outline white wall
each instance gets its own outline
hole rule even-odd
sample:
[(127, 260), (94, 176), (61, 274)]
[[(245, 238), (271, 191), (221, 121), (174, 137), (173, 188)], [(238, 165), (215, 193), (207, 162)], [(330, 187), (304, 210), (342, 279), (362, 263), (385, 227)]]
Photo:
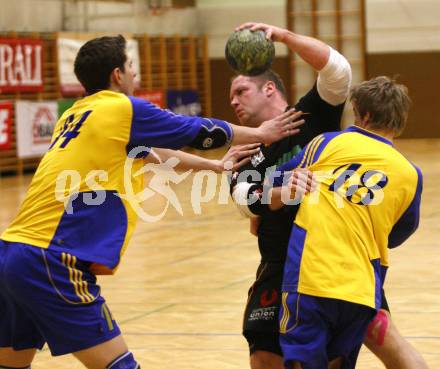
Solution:
[[(209, 53), (212, 58), (219, 58), (224, 57), (224, 51), (226, 40), (238, 25), (250, 21), (262, 22), (270, 24), (275, 24), (282, 27), (286, 26), (285, 8), (284, 1), (267, 1), (259, 0), (249, 1), (243, 0), (234, 2), (231, 0), (220, 1), (212, 0), (198, 0), (198, 10), (199, 28), (202, 33), (208, 34), (209, 38)], [(276, 55), (287, 55), (287, 49), (281, 44), (276, 43)]]
[(58, 0), (0, 0), (0, 31), (28, 31), (49, 32), (61, 29), (62, 23), (62, 2)]
[(440, 0), (367, 0), (367, 18), (368, 40), (368, 53), (398, 52), (413, 51), (440, 51)]
[[(206, 33), (210, 39), (210, 57), (223, 57), (225, 41), (236, 25), (249, 20), (262, 21), (285, 26), (285, 0), (197, 0), (197, 9), (170, 10), (159, 16), (151, 16), (146, 9), (144, 0), (134, 0), (134, 4), (91, 4), (88, 9), (89, 22), (85, 25), (82, 9), (71, 5), (67, 6), (65, 13), (68, 16), (63, 23), (63, 13), (62, 0), (0, 0), (0, 31), (61, 31), (63, 26), (70, 31), (85, 31), (87, 26), (89, 31), (123, 32), (144, 32), (152, 34), (189, 34)], [(366, 0), (367, 7), (368, 53), (412, 51), (440, 51), (440, 0)], [(285, 55), (285, 49), (281, 46), (277, 50), (277, 55)], [(107, 18), (102, 15), (113, 15)]]

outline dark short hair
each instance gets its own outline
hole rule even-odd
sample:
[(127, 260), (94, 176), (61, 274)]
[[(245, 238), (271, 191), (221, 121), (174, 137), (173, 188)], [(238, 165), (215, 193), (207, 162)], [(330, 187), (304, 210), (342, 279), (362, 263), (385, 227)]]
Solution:
[[(264, 72), (258, 75), (249, 77), (252, 79), (256, 82), (259, 88), (261, 88), (266, 82), (270, 81), (274, 83), (276, 88), (281, 94), (283, 98), (287, 101), (287, 98), (286, 89), (283, 82), (281, 78), (277, 73), (270, 69), (269, 69)], [(234, 76), (233, 76), (231, 81), (235, 80), (238, 77), (242, 75), (238, 74)]]
[(285, 100), (287, 101), (287, 96), (285, 87), (282, 78), (279, 76), (280, 75), (271, 69), (269, 69), (264, 72), (254, 77), (255, 78), (260, 81), (260, 87), (262, 87), (266, 82), (270, 81), (274, 83), (276, 87), (276, 89), (280, 92), (284, 99)]
[(124, 64), (126, 61), (126, 39), (121, 35), (113, 37), (108, 36), (92, 39), (85, 43), (79, 50), (74, 63), (74, 69), (75, 75), (88, 93), (92, 93), (101, 90), (108, 89), (110, 85), (110, 75), (115, 68), (120, 68), (124, 73)]
[(369, 124), (372, 128), (389, 130), (393, 131), (395, 136), (397, 136), (402, 133), (405, 127), (411, 102), (408, 93), (407, 87), (386, 76), (380, 76), (361, 83), (351, 89), (351, 95), (350, 100), (362, 119), (368, 112), (369, 116)]

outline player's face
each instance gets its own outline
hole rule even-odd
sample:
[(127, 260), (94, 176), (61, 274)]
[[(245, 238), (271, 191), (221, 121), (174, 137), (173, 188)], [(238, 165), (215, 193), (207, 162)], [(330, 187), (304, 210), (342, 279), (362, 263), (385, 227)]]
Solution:
[(120, 86), (121, 92), (122, 92), (127, 95), (133, 95), (134, 91), (134, 78), (136, 77), (136, 73), (134, 69), (133, 61), (128, 57), (125, 63), (124, 64), (124, 72), (121, 71), (120, 77), (121, 75)]
[(262, 88), (258, 84), (256, 80), (251, 77), (240, 75), (232, 81), (230, 92), (230, 103), (241, 125), (253, 127), (259, 126), (263, 120), (259, 118), (264, 105), (268, 102)]

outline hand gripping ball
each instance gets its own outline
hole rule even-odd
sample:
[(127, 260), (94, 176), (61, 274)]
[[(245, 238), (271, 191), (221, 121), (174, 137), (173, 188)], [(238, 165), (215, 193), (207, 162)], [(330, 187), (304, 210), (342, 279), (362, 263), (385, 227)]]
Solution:
[(226, 60), (233, 69), (240, 74), (251, 76), (254, 76), (262, 73), (269, 69), (273, 61), (275, 54), (275, 48), (272, 40), (266, 38), (266, 33), (260, 30), (251, 32), (248, 28), (232, 33), (226, 44), (225, 51)]

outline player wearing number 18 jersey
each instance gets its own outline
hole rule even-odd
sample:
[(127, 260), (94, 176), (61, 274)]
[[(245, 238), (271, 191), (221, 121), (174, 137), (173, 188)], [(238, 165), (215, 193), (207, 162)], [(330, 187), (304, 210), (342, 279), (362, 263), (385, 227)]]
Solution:
[[(399, 245), (413, 233), (418, 225), (422, 183), (422, 172), (393, 147), (392, 139), (402, 131), (405, 123), (409, 101), (404, 88), (385, 77), (379, 77), (353, 88), (352, 98), (357, 124), (341, 132), (327, 133), (318, 136), (296, 157), (279, 169), (284, 173), (299, 168), (307, 168), (316, 175), (319, 183), (318, 190), (305, 196), (298, 211), (290, 238), (283, 282), (282, 310), (280, 323), (281, 341), (285, 362), (289, 365), (293, 363), (301, 364), (304, 369), (325, 369), (330, 361), (338, 359), (344, 369), (353, 368), (368, 325), (381, 305), (381, 291), (388, 265), (388, 249)], [(279, 208), (281, 191), (274, 188), (274, 202), (270, 208)], [(280, 186), (283, 181), (280, 177), (275, 180), (275, 186)]]

